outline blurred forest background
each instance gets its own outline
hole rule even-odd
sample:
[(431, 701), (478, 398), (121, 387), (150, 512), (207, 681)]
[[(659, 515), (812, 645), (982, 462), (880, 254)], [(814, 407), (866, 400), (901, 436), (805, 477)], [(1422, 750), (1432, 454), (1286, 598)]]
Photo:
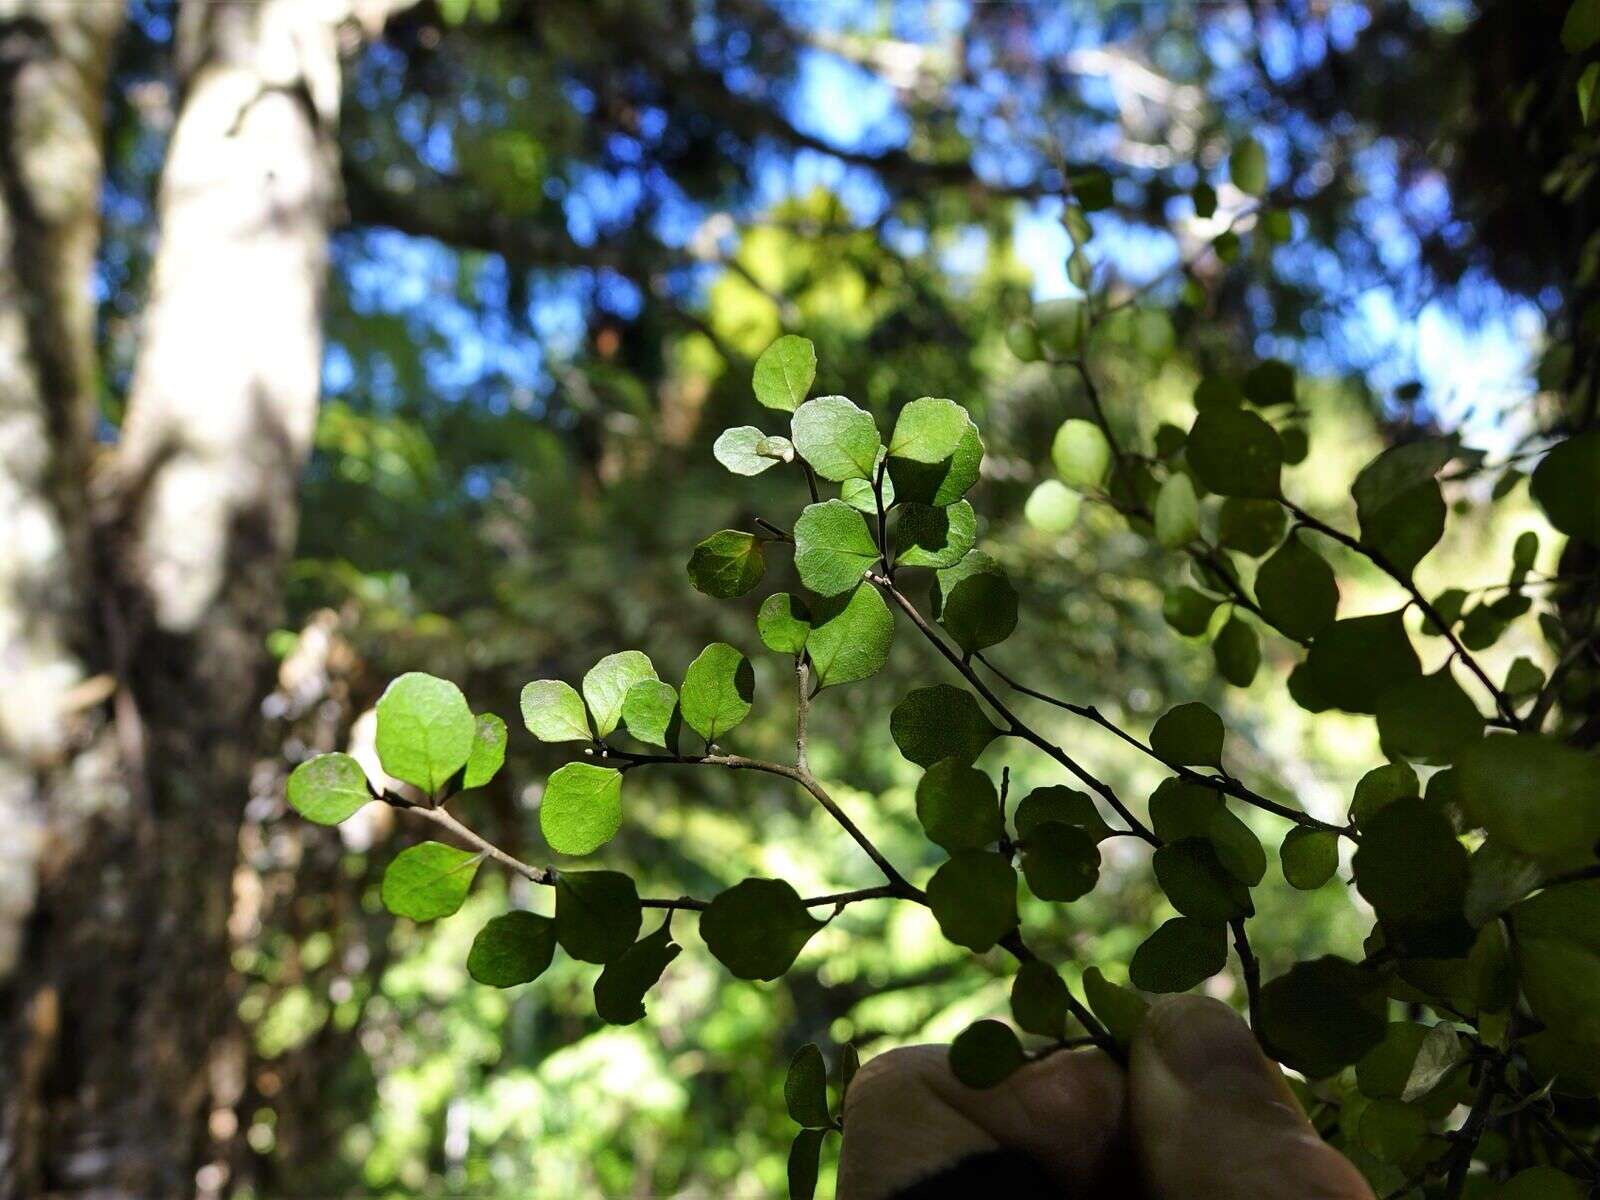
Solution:
[[(1207, 645), (1165, 627), (1159, 583), (1178, 568), (1093, 507), (1064, 535), (1033, 529), (1022, 512), (1059, 423), (1086, 410), (1074, 377), (1012, 356), (1006, 326), (1037, 302), (1094, 287), (1128, 307), (1099, 356), (1114, 413), (1150, 426), (1186, 405), (1200, 372), (1282, 357), (1302, 372), (1301, 405), (1332, 452), (1298, 477), (1299, 494), (1331, 506), (1381, 445), (1443, 429), (1504, 460), (1551, 423), (1592, 347), (1594, 160), (1559, 37), (1566, 0), (1039, 0), (254, 0), (0, 0), (0, 651), (0, 820), (1, 1193), (242, 1196), (771, 1196), (784, 1187), (783, 1065), (802, 1041), (856, 1042), (864, 1053), (949, 1035), (1004, 1005), (1007, 980), (941, 941), (926, 912), (849, 910), (777, 985), (737, 983), (692, 942), (633, 1027), (600, 1026), (587, 999), (595, 968), (565, 960), (530, 987), (501, 993), (466, 980), (466, 944), (505, 895), (488, 879), (458, 917), (424, 928), (388, 917), (375, 897), (383, 866), (414, 832), (380, 805), (333, 831), (286, 813), (285, 774), (309, 754), (348, 747), (371, 756), (371, 706), (391, 676), (419, 669), (458, 680), (476, 708), (513, 716), (527, 679), (578, 677), (615, 646), (642, 646), (671, 678), (708, 639), (750, 642), (749, 614), (696, 600), (682, 565), (704, 531), (749, 522), (738, 482), (711, 461), (711, 438), (748, 415), (751, 359), (780, 331), (816, 340), (825, 392), (882, 412), (923, 393), (958, 399), (986, 431), (981, 536), (1023, 591), (1024, 620), (1004, 659), (1140, 723), (1183, 698), (1223, 705), (1259, 760), (1316, 816), (1336, 816), (1376, 741), (1369, 722), (1299, 713), (1274, 672), (1224, 698)], [(608, 857), (660, 894), (708, 894), (753, 871), (818, 891), (872, 883), (837, 829), (777, 781), (699, 773), (647, 781)], [(830, 695), (814, 716), (812, 761), (898, 862), (928, 854), (885, 712), (936, 665), (909, 642), (882, 676)], [(1047, 949), (1117, 976), (1162, 907), (1131, 849)], [(1260, 891), (1255, 945), (1267, 968), (1319, 950), (1355, 953), (1361, 929), (1341, 887), (1291, 898), (1280, 877)], [(471, 823), (513, 853), (543, 861), (533, 810), (554, 756), (514, 727), (508, 769), (476, 802)], [(1524, 497), (1456, 525), (1420, 575), (1425, 590), (1481, 583), (1535, 516)], [(1071, 266), (1060, 196), (1092, 166), (1110, 179), (1088, 257)], [(1248, 133), (1266, 146), (1272, 186), (1260, 208), (1226, 184), (1228, 146)], [(1073, 744), (1122, 790), (1143, 795), (1157, 778), (1112, 745), (1080, 734)], [(1510, 638), (1485, 655), (1497, 677), (1526, 646)], [(1216, 213), (1197, 215), (1191, 188), (1216, 184)], [(1011, 757), (1021, 787), (1045, 779), (1039, 762)]]

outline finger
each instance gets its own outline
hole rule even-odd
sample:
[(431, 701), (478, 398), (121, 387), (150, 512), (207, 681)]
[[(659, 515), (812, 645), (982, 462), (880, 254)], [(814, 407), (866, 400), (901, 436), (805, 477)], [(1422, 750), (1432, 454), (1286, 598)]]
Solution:
[(1133, 1140), (1146, 1183), (1155, 1200), (1373, 1200), (1370, 1188), (1353, 1165), (1319, 1137), (1306, 1118), (1280, 1070), (1261, 1051), (1252, 1033), (1232, 1010), (1217, 1001), (1197, 996), (1176, 996), (1153, 1006), (1132, 1046), (1129, 1082)]
[(1088, 1193), (1113, 1167), (1130, 1168), (1125, 1138), (1123, 1073), (1099, 1052), (1058, 1053), (1024, 1068), (996, 1088), (977, 1090), (964, 1086), (950, 1073), (946, 1046), (923, 1045), (886, 1052), (865, 1064), (851, 1085), (846, 1103), (838, 1189), (839, 1200), (883, 1200), (974, 1155), (1006, 1148), (1021, 1151), (1037, 1161), (1050, 1181), (1069, 1196)]

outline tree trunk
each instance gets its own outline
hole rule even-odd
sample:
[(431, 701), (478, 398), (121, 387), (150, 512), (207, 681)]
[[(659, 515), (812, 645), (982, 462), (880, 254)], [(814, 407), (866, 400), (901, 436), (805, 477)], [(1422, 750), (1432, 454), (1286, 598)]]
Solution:
[[(46, 831), (22, 857), (9, 831), (0, 872), (0, 1008), (5, 1104), (0, 1136), (0, 1196), (172, 1197), (225, 1192), (245, 1055), (229, 983), (227, 927), (239, 830), (268, 672), (263, 638), (277, 620), (282, 566), (294, 543), (296, 478), (310, 447), (321, 365), (320, 303), (336, 174), (333, 135), (339, 89), (337, 5), (281, 0), (232, 5), (186, 0), (178, 18), (182, 100), (160, 187), (160, 241), (125, 426), (117, 450), (85, 486), (93, 380), (89, 282), (98, 189), (98, 123), (113, 5), (37, 1), (29, 40), (55, 52), (7, 75), (4, 302), (0, 320), (0, 489), (0, 512), (32, 514), (51, 553), (0, 573), (0, 651), (7, 659), (0, 800), (6, 827)], [(50, 70), (73, 99), (84, 149), (66, 157), (79, 171), (54, 260), (37, 265), (13, 195), (28, 184), (17, 162), (29, 71)], [(60, 153), (60, 121), (44, 144)], [(26, 540), (4, 536), (2, 554)]]

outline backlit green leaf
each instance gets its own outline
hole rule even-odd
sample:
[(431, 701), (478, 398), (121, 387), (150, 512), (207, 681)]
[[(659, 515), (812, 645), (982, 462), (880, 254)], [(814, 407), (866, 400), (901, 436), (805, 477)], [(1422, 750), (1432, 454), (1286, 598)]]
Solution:
[(757, 615), (757, 633), (766, 647), (778, 653), (798, 654), (804, 649), (811, 627), (811, 614), (804, 601), (788, 593), (780, 592), (769, 596), (763, 603)]
[(287, 799), (293, 809), (308, 820), (324, 825), (338, 825), (373, 798), (363, 769), (352, 756), (341, 753), (319, 755), (298, 765), (287, 781)]
[(1376, 716), (1384, 753), (1392, 758), (1404, 757), (1435, 764), (1447, 764), (1457, 749), (1482, 737), (1484, 720), (1477, 707), (1455, 680), (1448, 663), (1433, 675), (1419, 677), (1386, 691), (1377, 704)]
[(1127, 1046), (1134, 1038), (1150, 1006), (1145, 998), (1132, 989), (1108, 982), (1099, 967), (1091, 966), (1084, 970), (1083, 983), (1085, 997), (1091, 1010), (1120, 1045)]
[(1076, 418), (1065, 421), (1057, 431), (1052, 444), (1052, 460), (1058, 474), (1068, 486), (1082, 490), (1099, 488), (1103, 484), (1110, 469), (1112, 454), (1110, 445), (1102, 429), (1093, 422)]
[(1297, 826), (1286, 835), (1280, 851), (1281, 863), (1285, 878), (1292, 887), (1301, 890), (1313, 890), (1320, 887), (1332, 878), (1338, 866), (1338, 835), (1333, 832)]
[(1356, 713), (1374, 713), (1382, 696), (1399, 685), (1415, 680), (1421, 673), (1420, 661), (1403, 624), (1403, 610), (1388, 613), (1337, 620), (1317, 634), (1303, 667), (1308, 685), (1325, 705)]
[(432, 841), (425, 841), (403, 851), (391, 861), (384, 874), (380, 891), (381, 901), (391, 913), (417, 921), (430, 921), (451, 915), (461, 908), (483, 855)]
[(814, 606), (814, 625), (807, 642), (807, 654), (814, 666), (818, 687), (837, 686), (867, 678), (877, 673), (886, 664), (894, 632), (894, 620), (882, 596), (872, 584), (862, 583), (849, 595), (819, 600)]
[(1281, 405), (1293, 405), (1295, 401), (1295, 378), (1293, 368), (1286, 362), (1276, 359), (1265, 359), (1247, 371), (1241, 382), (1244, 398), (1257, 407), (1269, 407)]
[(1263, 195), (1267, 187), (1267, 162), (1265, 152), (1260, 143), (1253, 138), (1245, 138), (1235, 145), (1229, 157), (1229, 175), (1235, 186), (1248, 195), (1257, 196)]
[(1077, 522), (1081, 506), (1080, 496), (1058, 480), (1044, 480), (1034, 488), (1024, 505), (1024, 517), (1031, 526), (1042, 533), (1056, 535), (1068, 532)]
[(972, 547), (976, 537), (976, 517), (971, 505), (964, 500), (942, 507), (910, 503), (901, 506), (894, 533), (895, 559), (900, 566), (944, 568), (956, 565)]
[(752, 383), (757, 400), (767, 408), (792, 412), (803, 404), (815, 379), (817, 361), (814, 346), (810, 340), (796, 335), (785, 335), (774, 341), (760, 356), (755, 364)]
[(677, 692), (672, 686), (657, 678), (638, 681), (628, 691), (622, 706), (622, 720), (629, 734), (641, 742), (663, 748), (670, 748), (669, 737), (677, 711)]
[(562, 680), (537, 680), (526, 685), (521, 694), (520, 708), (526, 727), (540, 740), (545, 742), (588, 741), (593, 739), (583, 701), (577, 691)]
[(1013, 816), (1013, 826), (1018, 839), (1027, 839), (1046, 822), (1060, 822), (1081, 828), (1096, 844), (1112, 834), (1111, 829), (1099, 812), (1092, 798), (1086, 793), (1060, 785), (1050, 785), (1033, 790), (1017, 804)]
[(1588, 880), (1552, 887), (1514, 906), (1510, 911), (1514, 952), (1523, 993), (1535, 1015), (1562, 1036), (1589, 1045), (1600, 1044), (1600, 1006), (1593, 1000), (1600, 991), (1600, 881)]
[(591, 853), (614, 837), (621, 824), (621, 771), (575, 761), (564, 765), (550, 775), (540, 802), (539, 812), (541, 831), (551, 848), (562, 854), (578, 856)]
[(562, 871), (555, 883), (556, 910), (554, 924), (558, 943), (572, 958), (593, 963), (608, 963), (619, 957), (633, 945), (641, 923), (642, 911), (634, 881), (626, 875), (615, 871)]
[(765, 572), (765, 553), (762, 540), (751, 533), (729, 529), (714, 533), (695, 545), (686, 568), (692, 585), (703, 594), (719, 599), (730, 599), (746, 594), (760, 582)]
[(474, 718), (461, 691), (451, 682), (414, 671), (400, 676), (391, 683), (377, 703), (376, 749), (385, 773), (433, 795), (466, 764), (472, 749), (475, 732)]
[(1388, 943), (1406, 953), (1426, 957), (1449, 957), (1467, 952), (1473, 935), (1462, 914), (1468, 879), (1468, 856), (1444, 813), (1420, 798), (1397, 800), (1381, 809), (1363, 828), (1363, 837), (1353, 859), (1353, 872), (1360, 894), (1370, 903), (1382, 923)]
[(1329, 956), (1297, 964), (1288, 972), (1268, 982), (1261, 991), (1259, 1033), (1264, 1043), (1281, 1062), (1315, 1079), (1330, 1075), (1357, 1061), (1382, 1040), (1386, 1032), (1382, 992), (1373, 976), (1348, 961)]
[(1199, 536), (1199, 507), (1193, 484), (1188, 475), (1175, 472), (1163, 482), (1154, 504), (1154, 526), (1157, 540), (1161, 545), (1170, 549), (1180, 548)]
[(1218, 605), (1217, 601), (1186, 585), (1179, 585), (1168, 590), (1163, 603), (1163, 615), (1168, 625), (1181, 634), (1192, 637), (1199, 636), (1207, 630)]
[(819, 596), (834, 596), (850, 591), (860, 583), (865, 572), (880, 557), (864, 515), (838, 499), (806, 506), (794, 527), (795, 565), (803, 584)]
[(1302, 641), (1311, 641), (1335, 620), (1339, 597), (1338, 587), (1333, 572), (1324, 559), (1305, 544), (1298, 533), (1292, 535), (1261, 565), (1255, 580), (1256, 597), (1267, 619), (1289, 636)]
[(1230, 920), (1250, 916), (1254, 911), (1248, 890), (1223, 864), (1211, 842), (1198, 836), (1166, 843), (1154, 852), (1153, 865), (1158, 883), (1172, 905), (1182, 914), (1207, 923), (1222, 924)]
[(1260, 652), (1259, 639), (1253, 628), (1237, 616), (1232, 616), (1223, 624), (1213, 644), (1213, 653), (1219, 674), (1228, 682), (1237, 687), (1247, 687), (1254, 679), (1260, 664)]
[(733, 646), (721, 642), (708, 645), (687, 668), (680, 693), (680, 710), (684, 721), (710, 744), (740, 724), (747, 716), (752, 706), (754, 690), (754, 671), (746, 657)]
[(1218, 524), (1218, 541), (1221, 546), (1254, 557), (1266, 554), (1280, 542), (1286, 523), (1284, 509), (1276, 501), (1230, 497), (1222, 503)]
[(788, 1200), (813, 1200), (820, 1169), (820, 1154), (823, 1140), (827, 1131), (819, 1129), (801, 1129), (791, 1144), (787, 1162)]
[(605, 737), (616, 728), (621, 718), (625, 697), (636, 683), (659, 678), (648, 656), (638, 651), (622, 651), (604, 657), (586, 673), (582, 682), (582, 692), (600, 737)]
[(962, 407), (947, 400), (925, 397), (911, 402), (901, 411), (889, 447), (888, 472), (899, 500), (936, 506), (950, 505), (961, 498), (978, 479), (984, 449), (979, 431)]
[(1591, 430), (1572, 437), (1558, 445), (1545, 456), (1533, 473), (1529, 491), (1555, 527), (1568, 536), (1600, 545), (1600, 488), (1595, 485), (1600, 476), (1600, 430)]
[(492, 780), (504, 763), (507, 741), (507, 730), (504, 720), (493, 714), (486, 713), (475, 716), (473, 744), (464, 770), (461, 786), (465, 789), (481, 788)]

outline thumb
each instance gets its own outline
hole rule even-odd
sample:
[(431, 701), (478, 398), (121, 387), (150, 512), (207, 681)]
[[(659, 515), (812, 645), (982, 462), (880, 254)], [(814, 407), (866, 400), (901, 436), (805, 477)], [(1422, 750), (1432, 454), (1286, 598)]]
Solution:
[(1373, 1192), (1355, 1167), (1314, 1132), (1277, 1066), (1265, 1057), (1245, 1023), (1222, 1003), (1199, 996), (1173, 996), (1151, 1009), (1131, 1049), (1130, 1104), (1134, 1139), (1142, 1173), (1155, 1200), (1372, 1200)]

